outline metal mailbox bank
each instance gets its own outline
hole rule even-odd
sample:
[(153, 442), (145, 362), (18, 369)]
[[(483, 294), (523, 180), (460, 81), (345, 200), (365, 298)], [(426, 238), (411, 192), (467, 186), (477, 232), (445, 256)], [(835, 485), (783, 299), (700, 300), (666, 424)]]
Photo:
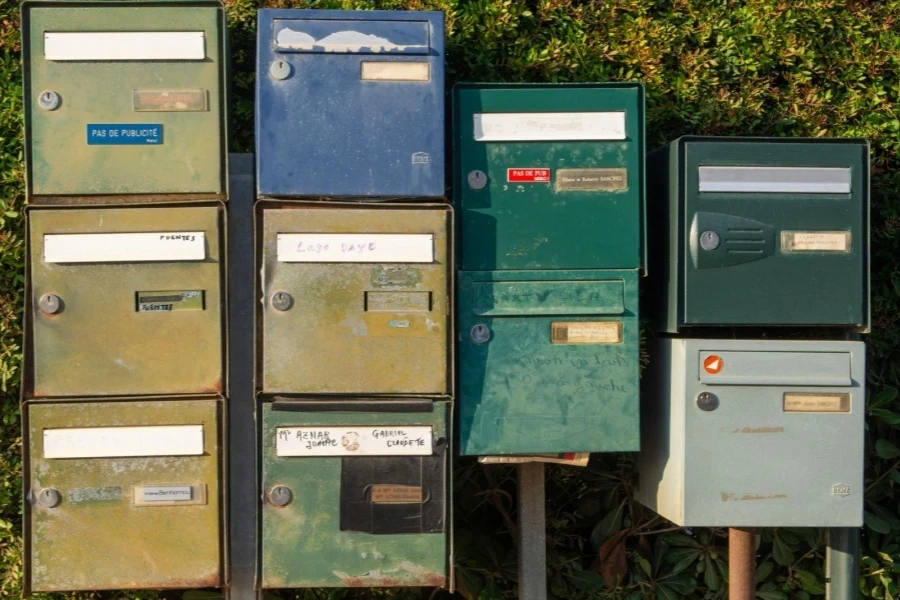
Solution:
[(643, 88), (638, 84), (543, 85), (460, 84), (454, 91), (455, 198), (459, 212), (460, 264), (458, 301), (460, 386), (460, 452), (465, 455), (529, 454), (575, 451), (634, 451), (639, 449), (638, 388), (638, 276), (644, 261), (644, 141)]
[(442, 12), (395, 11), (263, 10), (259, 12), (257, 99), (257, 186), (260, 197), (347, 197), (369, 201), (381, 198), (438, 198), (444, 196), (444, 18)]

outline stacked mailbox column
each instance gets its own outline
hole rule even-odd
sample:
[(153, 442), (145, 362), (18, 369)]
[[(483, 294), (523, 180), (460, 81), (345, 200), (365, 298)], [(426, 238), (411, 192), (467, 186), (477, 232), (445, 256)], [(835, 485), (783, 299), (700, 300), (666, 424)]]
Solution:
[(23, 398), (26, 503), (25, 508), (26, 589), (37, 592), (94, 589), (211, 587), (224, 585), (222, 429), (225, 391), (223, 317), (223, 231), (225, 188), (224, 14), (216, 2), (26, 2), (23, 7), (29, 253)]
[(262, 588), (421, 586), (449, 586), (451, 558), (450, 484), (452, 361), (452, 226), (450, 206), (444, 201), (444, 19), (440, 12), (261, 10), (258, 17), (257, 144), (258, 377), (261, 468), (261, 530), (260, 583)]
[(863, 520), (864, 343), (845, 340), (869, 327), (869, 153), (865, 141), (848, 139), (775, 139), (684, 137), (650, 155), (651, 198), (651, 261), (652, 295), (657, 300), (656, 325), (660, 335), (652, 347), (643, 408), (644, 425), (637, 500), (678, 525), (744, 527), (860, 527)]
[(460, 451), (463, 455), (527, 455), (566, 452), (638, 451), (639, 447), (639, 356), (638, 281), (644, 258), (644, 98), (641, 84), (531, 85), (461, 84), (454, 91), (455, 198), (460, 215), (458, 311)]

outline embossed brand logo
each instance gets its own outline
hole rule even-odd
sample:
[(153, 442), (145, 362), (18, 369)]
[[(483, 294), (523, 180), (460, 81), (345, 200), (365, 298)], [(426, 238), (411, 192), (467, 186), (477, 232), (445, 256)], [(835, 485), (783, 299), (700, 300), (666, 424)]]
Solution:
[(832, 495), (839, 496), (846, 496), (850, 495), (851, 491), (851, 487), (849, 485), (841, 484), (835, 484), (832, 488)]
[(413, 165), (427, 165), (431, 163), (430, 154), (423, 152), (416, 152), (411, 155)]

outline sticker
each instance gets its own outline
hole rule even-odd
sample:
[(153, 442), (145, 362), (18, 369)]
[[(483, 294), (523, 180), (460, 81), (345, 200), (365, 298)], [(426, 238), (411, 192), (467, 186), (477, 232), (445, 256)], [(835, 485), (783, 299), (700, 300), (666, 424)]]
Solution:
[[(431, 292), (401, 292), (379, 291), (365, 291), (365, 311), (370, 312), (429, 312), (431, 308)], [(405, 326), (409, 326), (408, 320)]]
[(68, 496), (70, 502), (77, 503), (111, 501), (120, 501), (122, 498), (122, 487), (79, 488), (70, 490)]
[(851, 486), (844, 484), (836, 484), (832, 486), (832, 495), (841, 497), (845, 497), (851, 494)]
[(725, 193), (810, 193), (849, 194), (851, 190), (851, 170), (847, 168), (782, 167), (729, 166), (699, 166), (698, 171), (698, 190), (702, 193), (714, 192)]
[(386, 456), (395, 455), (418, 456), (431, 456), (432, 450), (432, 426), (386, 426), (382, 427), (360, 426), (347, 426), (343, 427), (279, 427), (276, 431), (276, 456)]
[(163, 141), (163, 126), (159, 124), (87, 124), (87, 145), (161, 145)]
[(473, 115), (473, 139), (480, 142), (499, 141), (566, 141), (589, 140), (626, 140), (625, 112), (514, 113), (477, 113)]
[(361, 81), (399, 81), (426, 82), (430, 80), (430, 64), (426, 62), (400, 62), (396, 61), (386, 62), (373, 62), (363, 61), (361, 69)]
[(705, 371), (710, 374), (714, 375), (720, 373), (724, 367), (724, 362), (722, 358), (716, 355), (709, 355), (704, 359), (703, 366)]
[(206, 258), (205, 231), (189, 232), (106, 233), (102, 234), (45, 234), (43, 251), (45, 263), (141, 262), (202, 260)]
[(558, 191), (619, 191), (628, 189), (627, 174), (627, 168), (591, 168), (587, 169), (558, 169), (554, 188)]
[(160, 291), (136, 292), (137, 300), (136, 312), (167, 312), (181, 310), (203, 310), (205, 293), (201, 290), (194, 290), (190, 291)]
[(136, 112), (192, 112), (208, 110), (208, 97), (206, 89), (196, 89), (192, 90), (133, 90), (133, 107)]
[(404, 267), (379, 267), (373, 269), (370, 280), (373, 287), (414, 287), (419, 283), (421, 276), (420, 270), (416, 268)]
[(421, 503), (423, 500), (423, 490), (421, 486), (391, 485), (373, 485), (370, 490), (370, 501), (375, 504), (416, 503)]
[(826, 252), (837, 252), (848, 253), (851, 248), (851, 233), (847, 231), (781, 231), (781, 249), (785, 252), (819, 251)]
[(207, 504), (207, 489), (205, 484), (199, 485), (169, 485), (137, 486), (133, 487), (133, 503), (137, 506), (166, 506)]
[(850, 393), (791, 393), (785, 393), (783, 397), (784, 401), (783, 410), (786, 412), (839, 412), (846, 413), (850, 412)]
[(507, 181), (517, 183), (543, 183), (550, 182), (551, 174), (551, 170), (543, 168), (507, 168)]
[(44, 32), (44, 54), (47, 61), (102, 61), (125, 60), (202, 60), (206, 58), (204, 32), (200, 31), (188, 32), (171, 32), (135, 31), (131, 32)]
[(191, 456), (204, 454), (203, 425), (179, 425), (175, 426), (109, 427), (45, 429), (43, 433), (43, 456), (47, 459), (170, 456)]
[(416, 152), (411, 155), (411, 161), (413, 165), (429, 165), (431, 162), (430, 155), (425, 152)]
[(343, 262), (354, 263), (381, 262), (412, 263), (431, 263), (434, 259), (434, 234), (343, 234), (277, 234), (277, 253), (279, 262), (300, 262), (323, 263)]
[(551, 344), (609, 344), (622, 342), (623, 323), (619, 321), (609, 322), (580, 322), (551, 322)]

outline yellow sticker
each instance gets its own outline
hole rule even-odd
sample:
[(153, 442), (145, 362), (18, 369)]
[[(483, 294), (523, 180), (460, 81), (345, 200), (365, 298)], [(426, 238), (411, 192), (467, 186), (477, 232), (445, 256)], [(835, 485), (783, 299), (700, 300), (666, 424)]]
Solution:
[(619, 321), (604, 321), (602, 322), (552, 322), (551, 327), (551, 344), (610, 344), (622, 342), (623, 323)]
[(831, 394), (815, 393), (784, 393), (784, 412), (850, 412), (850, 393), (835, 393)]
[(851, 233), (847, 231), (781, 231), (781, 247), (783, 252), (800, 252), (805, 251), (828, 252), (837, 252), (848, 253), (851, 248)]

